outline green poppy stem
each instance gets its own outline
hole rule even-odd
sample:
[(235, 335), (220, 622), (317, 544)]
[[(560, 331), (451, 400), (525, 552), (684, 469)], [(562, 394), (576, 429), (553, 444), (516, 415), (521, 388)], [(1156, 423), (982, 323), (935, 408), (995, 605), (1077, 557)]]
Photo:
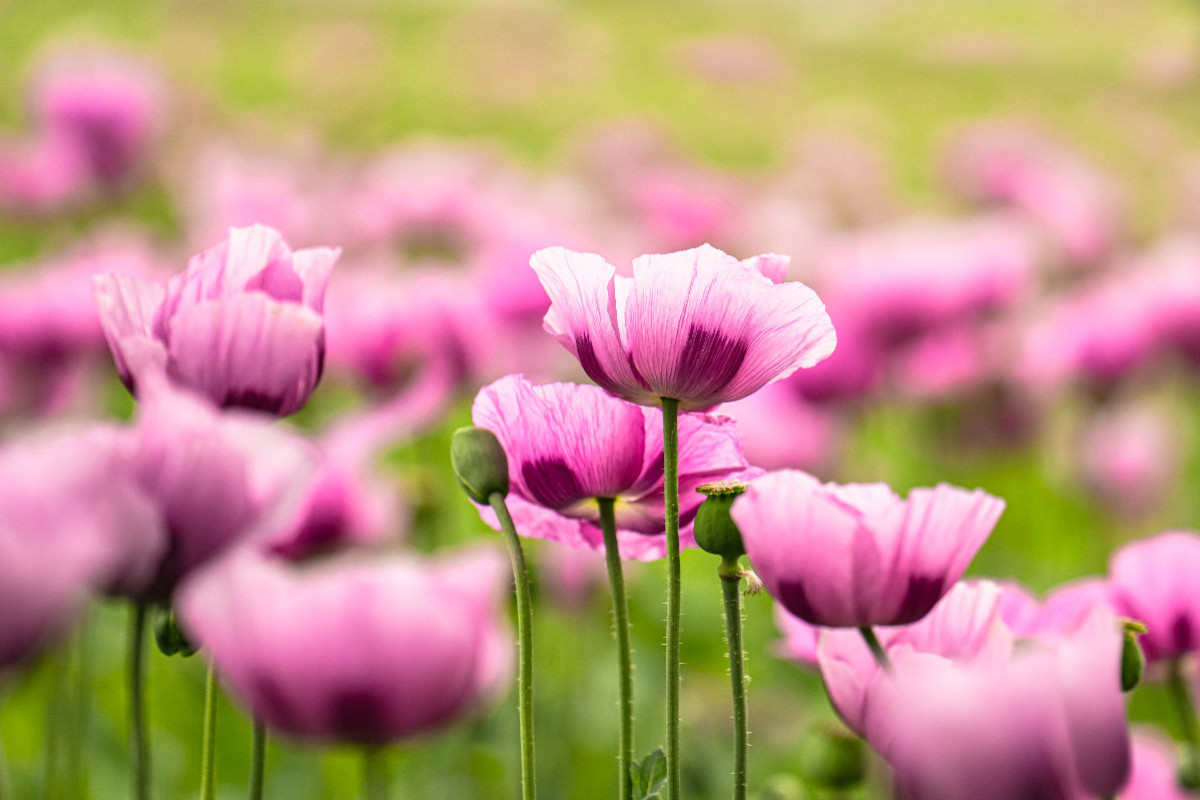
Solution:
[(630, 770), (633, 758), (633, 722), (632, 661), (626, 593), (622, 565), (617, 538), (613, 498), (598, 498), (601, 528), (603, 535), (607, 568), (612, 597), (614, 624), (618, 653), (619, 712), (620, 718), (618, 760), (619, 764), (618, 791), (619, 800), (632, 800), (632, 787)]
[(386, 766), (384, 762), (383, 751), (382, 747), (368, 747), (364, 749), (363, 767), (364, 771), (363, 776), (364, 800), (387, 800), (389, 793), (388, 778)]
[(871, 626), (862, 626), (857, 629), (868, 646), (876, 662), (882, 669), (890, 671), (892, 668), (892, 664), (888, 655)]
[(661, 401), (663, 421), (665, 513), (668, 570), (666, 679), (666, 729), (667, 797), (671, 800), (682, 800), (679, 729), (681, 586), (681, 571), (679, 529), (679, 493), (678, 400), (664, 397)]
[(534, 800), (536, 796), (535, 762), (534, 755), (532, 644), (532, 605), (529, 580), (522, 547), (503, 495), (499, 492), (492, 492), (488, 499), (499, 520), (512, 565), (516, 593), (518, 636), (518, 702), (520, 739), (522, 800)]
[(747, 792), (747, 768), (748, 726), (747, 721), (745, 660), (742, 633), (740, 578), (737, 560), (733, 559), (732, 570), (725, 569), (727, 565), (724, 560), (719, 572), (724, 598), (726, 630), (730, 668), (734, 722), (734, 783), (733, 800), (745, 800)]
[(250, 800), (262, 800), (265, 777), (265, 760), (267, 744), (267, 735), (264, 723), (256, 714), (252, 722), (252, 752), (250, 782)]
[(138, 601), (132, 606), (128, 650), (129, 710), (133, 764), (132, 777), (132, 788), (134, 800), (147, 800), (150, 796), (150, 749), (144, 703), (145, 682), (144, 677), (145, 662), (144, 647), (147, 607), (144, 602)]
[(214, 670), (210, 662), (207, 667), (203, 723), (202, 746), (201, 788), (200, 792), (201, 800), (214, 800), (216, 794), (215, 773), (218, 686)]
[(1173, 704), (1179, 716), (1185, 743), (1185, 754), (1180, 772), (1182, 776), (1189, 784), (1200, 778), (1200, 722), (1197, 718), (1196, 708), (1184, 677), (1181, 659), (1175, 658), (1169, 664), (1167, 686)]

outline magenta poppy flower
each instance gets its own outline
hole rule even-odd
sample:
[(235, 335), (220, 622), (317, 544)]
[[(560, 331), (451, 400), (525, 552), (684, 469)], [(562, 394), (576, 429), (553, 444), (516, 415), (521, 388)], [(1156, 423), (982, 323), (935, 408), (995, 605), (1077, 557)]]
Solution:
[[(908, 652), (926, 653), (957, 661), (1004, 660), (1011, 656), (1015, 637), (1001, 617), (1002, 587), (989, 581), (959, 583), (920, 621), (908, 626), (878, 629), (879, 640), (893, 660)], [(843, 629), (823, 629), (816, 636), (816, 658), (832, 705), (847, 726), (860, 735), (865, 735), (868, 689), (877, 678), (880, 668), (858, 631)], [(805, 640), (797, 628), (806, 624), (794, 618), (794, 626), (784, 629), (789, 636), (798, 638), (797, 645)]]
[(374, 461), (395, 437), (394, 432), (380, 426), (368, 425), (361, 415), (343, 415), (338, 427), (324, 433), (320, 441), (321, 461), (303, 490), (299, 511), (291, 522), (268, 535), (267, 547), (276, 554), (295, 559), (304, 558), (337, 548), (378, 544), (404, 538), (409, 520), (398, 482), (374, 469)]
[(1080, 472), (1096, 500), (1127, 516), (1135, 516), (1153, 511), (1166, 497), (1178, 474), (1181, 460), (1181, 444), (1177, 433), (1175, 420), (1161, 409), (1145, 405), (1108, 408), (1098, 412), (1086, 423), (1080, 448)]
[(145, 580), (167, 547), (159, 509), (137, 483), (121, 430), (99, 427), (81, 431), (44, 431), (6, 443), (0, 450), (0, 481), (5, 487), (0, 496), (0, 608), (0, 671), (30, 655), (69, 623), (75, 610), (89, 594), (107, 591), (127, 580)]
[(1114, 797), (1130, 777), (1130, 738), (1119, 680), (1122, 635), (1116, 618), (1099, 611), (1071, 638), (1051, 647), (1035, 646), (1017, 652), (1010, 661), (964, 663), (918, 655), (896, 660), (894, 675), (879, 678), (868, 709), (876, 748), (892, 764), (899, 793), (908, 800), (1011, 800), (1018, 797), (1070, 800), (1080, 797)]
[(67, 138), (79, 148), (96, 180), (106, 185), (121, 185), (145, 162), (162, 124), (162, 99), (157, 77), (148, 66), (124, 54), (97, 51), (62, 53), (42, 68), (34, 83), (33, 112), (44, 131)]
[(115, 274), (95, 278), (95, 294), (102, 324), (121, 379), (132, 391), (147, 370), (165, 370), (175, 381), (203, 392), (221, 407), (244, 407), (286, 416), (305, 405), (323, 370), (324, 348), (323, 304), (329, 273), (340, 251), (326, 248), (291, 251), (277, 232), (261, 226), (231, 229), (226, 240), (190, 260), (186, 271), (164, 285)]
[(134, 468), (140, 487), (152, 498), (166, 521), (169, 547), (148, 581), (123, 586), (121, 591), (136, 597), (167, 599), (182, 577), (241, 541), (269, 536), (294, 519), (314, 469), (315, 456), (306, 442), (269, 418), (245, 412), (221, 412), (199, 396), (172, 388), (160, 379), (148, 382), (144, 387), (134, 430)]
[(1120, 239), (1124, 224), (1121, 199), (1111, 179), (1068, 149), (1033, 130), (991, 123), (965, 133), (953, 145), (948, 158), (948, 172), (952, 186), (962, 195), (973, 200), (989, 202), (999, 201), (1010, 205), (1040, 225), (1067, 258), (1081, 266), (1097, 263)]
[(632, 279), (621, 276), (598, 255), (553, 248), (537, 251), (530, 261), (552, 301), (543, 325), (577, 358), (590, 379), (613, 394), (644, 405), (658, 405), (662, 396), (679, 400), (682, 409), (701, 409), (746, 397), (767, 384), (822, 361), (833, 351), (836, 339), (830, 319), (816, 293), (799, 282), (780, 283), (788, 264), (786, 257), (763, 255), (742, 262), (707, 245), (675, 253), (643, 256), (634, 261)]
[(1004, 502), (980, 490), (969, 491), (944, 484), (913, 490), (907, 499), (898, 498), (885, 484), (823, 484), (804, 472), (776, 471), (756, 480), (734, 504), (731, 513), (743, 535), (748, 556), (772, 596), (793, 614), (814, 625), (848, 627), (909, 624), (923, 618), (959, 579), (996, 524), (1004, 508)]
[[(511, 485), (508, 503), (519, 533), (528, 537), (551, 539), (577, 548), (604, 549), (596, 497), (615, 497), (615, 514), (622, 557), (647, 560), (663, 557), (665, 550), (664, 470), (661, 411), (621, 401), (594, 386), (560, 383), (537, 386), (514, 374), (481, 389), (473, 406), (473, 423), (495, 433), (508, 455)], [(694, 490), (703, 483), (744, 475), (748, 470), (734, 425), (727, 419), (688, 414), (680, 419), (680, 526), (689, 526), (704, 498)], [(686, 546), (694, 543), (689, 529), (680, 535)], [(487, 509), (480, 509), (486, 520), (494, 521)]]
[(1145, 625), (1148, 630), (1139, 640), (1148, 661), (1178, 658), (1196, 651), (1200, 646), (1200, 584), (1194, 579), (1200, 566), (1200, 535), (1191, 531), (1172, 531), (1131, 543), (1123, 547), (1112, 556), (1109, 566), (1109, 580), (1114, 604), (1120, 613)]
[(91, 186), (91, 174), (86, 159), (73, 140), (63, 135), (43, 134), (18, 140), (0, 140), (0, 210), (15, 216), (33, 217), (62, 212), (79, 203), (86, 195)]
[(1003, 220), (985, 219), (953, 223), (920, 222), (841, 236), (822, 245), (816, 264), (823, 296), (836, 315), (843, 309), (852, 314), (868, 340), (878, 347), (889, 348), (946, 325), (976, 321), (986, 314), (1011, 307), (1024, 296), (1031, 284), (1035, 266), (1033, 244), (1023, 229)]
[(465, 716), (496, 697), (511, 677), (512, 638), (502, 620), (503, 599), (508, 589), (507, 565), (500, 553), (479, 549), (436, 559), (395, 555), (367, 560), (351, 556), (328, 559), (298, 567), (244, 549), (188, 582), (179, 593), (178, 608), (187, 631), (207, 652), (217, 672), (237, 699), (276, 731), (305, 741), (378, 745), (431, 732)]

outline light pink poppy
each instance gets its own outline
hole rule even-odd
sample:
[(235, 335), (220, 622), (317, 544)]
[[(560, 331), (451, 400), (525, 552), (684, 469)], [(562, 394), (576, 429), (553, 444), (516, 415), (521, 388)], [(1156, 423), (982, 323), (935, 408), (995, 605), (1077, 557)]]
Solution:
[(949, 324), (978, 320), (982, 315), (1013, 306), (1029, 289), (1035, 266), (1034, 250), (1024, 231), (1001, 220), (983, 219), (964, 222), (912, 222), (890, 228), (849, 235), (823, 243), (816, 267), (823, 298), (835, 312), (842, 308), (853, 309), (866, 328), (866, 337), (880, 346), (890, 347)]
[(33, 82), (32, 113), (43, 131), (68, 138), (78, 146), (97, 182), (111, 186), (121, 186), (146, 163), (162, 125), (163, 103), (158, 78), (148, 65), (122, 53), (98, 51), (61, 52), (41, 67)]
[(23, 139), (0, 141), (0, 209), (7, 214), (22, 217), (37, 217), (66, 211), (86, 198), (91, 187), (90, 169), (80, 148), (74, 140), (64, 135), (41, 134)]
[(1112, 797), (1127, 782), (1130, 769), (1130, 739), (1119, 679), (1122, 638), (1119, 623), (1109, 614), (1100, 610), (1075, 635), (1052, 646), (1032, 646), (1018, 651), (1010, 660), (959, 662), (918, 654), (896, 660), (894, 674), (879, 677), (870, 700), (872, 744), (893, 765), (898, 792), (908, 800), (1007, 800), (1038, 797), (1048, 800), (1074, 800), (1079, 797)]
[(600, 256), (554, 248), (538, 251), (530, 261), (552, 301), (544, 327), (577, 358), (590, 378), (609, 392), (640, 404), (658, 405), (661, 397), (678, 399), (682, 409), (701, 409), (746, 397), (763, 386), (823, 360), (833, 351), (836, 340), (831, 321), (815, 292), (798, 282), (781, 283), (789, 259), (766, 254), (742, 262), (707, 245), (667, 255), (646, 255), (634, 260), (633, 279), (620, 276)]
[[(519, 533), (529, 537), (549, 539), (580, 548), (604, 549), (596, 498), (613, 497), (621, 557), (648, 560), (662, 557), (665, 552), (664, 468), (661, 411), (625, 402), (594, 386), (559, 383), (537, 386), (514, 374), (481, 389), (473, 407), (473, 423), (494, 432), (508, 455), (511, 486), (508, 502)], [(694, 545), (689, 525), (704, 498), (694, 490), (704, 483), (750, 474), (734, 425), (728, 419), (689, 414), (681, 418), (679, 435), (681, 544)], [(483, 509), (485, 519), (492, 521), (489, 510)]]
[(1096, 499), (1108, 507), (1126, 515), (1144, 514), (1154, 510), (1165, 498), (1179, 472), (1181, 456), (1176, 421), (1162, 410), (1146, 405), (1107, 408), (1099, 411), (1086, 423), (1079, 450), (1080, 470), (1087, 487)]
[[(1011, 656), (1015, 637), (1001, 617), (1002, 588), (997, 584), (987, 581), (959, 583), (920, 621), (908, 626), (877, 628), (878, 639), (891, 657), (898, 657), (901, 652), (928, 653), (956, 661), (1004, 660)], [(847, 726), (861, 735), (865, 735), (867, 692), (880, 669), (862, 637), (854, 630), (818, 629), (816, 658), (832, 704)], [(789, 638), (797, 637), (796, 649), (806, 641), (798, 629), (804, 622), (794, 618), (795, 622), (781, 627)]]
[(923, 618), (956, 583), (991, 532), (1004, 508), (1004, 502), (980, 490), (970, 491), (946, 485), (914, 489), (905, 501), (883, 484), (823, 484), (804, 472), (783, 470), (759, 478), (734, 502), (731, 514), (742, 533), (749, 558), (771, 595), (791, 612), (811, 624), (833, 627), (849, 627), (909, 624)]
[(436, 558), (398, 554), (367, 560), (348, 555), (297, 566), (244, 549), (193, 578), (180, 590), (177, 607), (186, 630), (205, 650), (219, 676), (239, 702), (278, 733), (308, 742), (380, 745), (433, 732), (476, 711), (495, 698), (512, 677), (512, 643), (501, 613), (508, 588), (507, 563), (501, 554), (484, 548)]
[(230, 230), (228, 239), (191, 259), (185, 272), (162, 284), (115, 274), (95, 278), (95, 294), (102, 324), (120, 376), (132, 391), (147, 371), (164, 371), (177, 382), (202, 392), (222, 407), (244, 407), (284, 416), (305, 405), (322, 374), (324, 358), (323, 304), (329, 273), (340, 251), (326, 248), (291, 251), (278, 233), (262, 226)]
[(134, 442), (133, 467), (139, 486), (149, 495), (166, 521), (169, 546), (147, 581), (125, 583), (121, 591), (136, 597), (166, 599), (185, 575), (242, 541), (265, 538), (293, 519), (303, 498), (302, 491), (311, 478), (316, 458), (311, 448), (302, 438), (263, 415), (246, 412), (221, 412), (201, 396), (173, 388), (160, 378), (145, 384), (132, 433)]
[(1125, 545), (1112, 556), (1109, 565), (1109, 580), (1114, 604), (1121, 614), (1144, 624), (1148, 630), (1138, 640), (1149, 662), (1180, 657), (1195, 652), (1200, 645), (1200, 583), (1194, 579), (1200, 567), (1200, 534), (1190, 531), (1171, 531)]
[(0, 671), (27, 657), (68, 624), (79, 605), (89, 594), (109, 591), (128, 581), (141, 581), (149, 577), (166, 548), (162, 517), (156, 505), (136, 480), (126, 436), (118, 429), (99, 426), (83, 430), (48, 430), (26, 435), (0, 446), (0, 480), (6, 489), (0, 495), (0, 604), (5, 610), (0, 621)]
[(1033, 131), (1012, 125), (993, 123), (967, 132), (954, 142), (948, 159), (951, 183), (960, 193), (973, 200), (1007, 203), (1037, 223), (1069, 261), (1079, 265), (1094, 263), (1108, 253), (1121, 237), (1124, 225), (1122, 200), (1111, 179), (1065, 147)]

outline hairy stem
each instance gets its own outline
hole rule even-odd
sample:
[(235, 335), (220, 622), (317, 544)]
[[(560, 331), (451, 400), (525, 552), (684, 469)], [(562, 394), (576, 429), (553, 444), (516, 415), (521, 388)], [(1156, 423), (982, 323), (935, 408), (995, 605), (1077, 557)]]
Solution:
[(612, 597), (614, 626), (618, 649), (618, 678), (620, 723), (618, 760), (619, 764), (618, 793), (619, 800), (630, 800), (632, 793), (630, 771), (633, 755), (633, 723), (632, 660), (626, 595), (622, 564), (617, 540), (613, 498), (599, 498), (600, 519), (605, 547), (606, 562)]
[(533, 718), (532, 629), (532, 612), (529, 580), (522, 547), (504, 498), (499, 492), (493, 492), (489, 498), (489, 503), (497, 515), (510, 557), (515, 582), (518, 624), (518, 700), (520, 739), (522, 800), (534, 800), (536, 793)]
[(679, 529), (678, 422), (679, 402), (675, 398), (661, 398), (663, 422), (665, 512), (668, 571), (666, 679), (666, 727), (667, 797), (671, 800), (682, 800), (681, 783), (679, 720), (680, 667), (681, 575)]

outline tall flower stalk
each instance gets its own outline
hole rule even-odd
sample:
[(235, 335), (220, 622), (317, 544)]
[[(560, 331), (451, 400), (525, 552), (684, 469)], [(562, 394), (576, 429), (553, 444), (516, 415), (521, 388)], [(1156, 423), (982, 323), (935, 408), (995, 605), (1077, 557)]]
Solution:
[(131, 772), (133, 796), (135, 800), (147, 800), (150, 796), (150, 748), (144, 704), (145, 630), (147, 607), (144, 602), (137, 602), (132, 606), (128, 650), (129, 708), (133, 768)]
[(523, 552), (514, 524), (505, 504), (504, 495), (494, 490), (489, 496), (489, 503), (501, 522), (501, 528), (512, 564), (515, 582), (518, 625), (518, 694), (522, 787), (522, 800), (532, 800), (536, 797), (533, 716), (532, 629), (532, 604), (528, 575)]
[(681, 567), (679, 529), (678, 419), (679, 403), (677, 399), (662, 397), (663, 426), (665, 511), (668, 577), (666, 636), (666, 744), (668, 797), (672, 800), (681, 800), (681, 783), (679, 729), (680, 720), (679, 705), (680, 677)]
[(613, 498), (599, 498), (600, 519), (605, 548), (606, 563), (612, 598), (615, 634), (618, 651), (618, 676), (620, 724), (618, 761), (619, 767), (618, 794), (619, 800), (631, 800), (632, 790), (630, 771), (633, 755), (633, 721), (632, 662), (626, 594), (616, 529)]
[(742, 638), (741, 579), (747, 579), (747, 594), (757, 593), (762, 588), (753, 572), (742, 568), (740, 560), (745, 551), (740, 532), (730, 514), (734, 500), (745, 491), (747, 484), (739, 481), (726, 481), (701, 485), (697, 490), (707, 497), (697, 513), (694, 528), (697, 545), (705, 551), (721, 558), (717, 571), (723, 594), (734, 726), (733, 747), (734, 775), (733, 800), (745, 800), (747, 792), (748, 730), (746, 698), (747, 680), (745, 669), (745, 654)]
[(210, 663), (207, 668), (205, 691), (201, 768), (201, 800), (212, 800), (216, 797), (215, 776), (215, 765), (218, 687), (214, 669)]
[(534, 755), (532, 647), (532, 605), (528, 574), (520, 540), (505, 500), (510, 486), (507, 455), (494, 433), (482, 428), (460, 428), (453, 435), (451, 447), (452, 465), (462, 487), (469, 497), (476, 502), (489, 505), (496, 516), (509, 553), (515, 584), (518, 624), (518, 699), (521, 765), (521, 800), (534, 800), (536, 796), (535, 760)]

